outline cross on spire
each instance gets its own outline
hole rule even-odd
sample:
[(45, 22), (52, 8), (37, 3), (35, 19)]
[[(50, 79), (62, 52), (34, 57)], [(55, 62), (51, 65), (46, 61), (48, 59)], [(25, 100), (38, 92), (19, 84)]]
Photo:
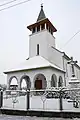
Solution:
[(41, 9), (43, 9), (43, 3), (41, 3)]
[(41, 0), (41, 8), (43, 8), (43, 0)]

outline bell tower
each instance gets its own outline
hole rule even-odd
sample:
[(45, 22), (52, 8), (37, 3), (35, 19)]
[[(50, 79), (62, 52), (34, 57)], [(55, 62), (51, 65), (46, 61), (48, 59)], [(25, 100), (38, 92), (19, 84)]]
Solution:
[(49, 49), (52, 45), (55, 49), (55, 41), (54, 32), (58, 31), (56, 29), (49, 20), (50, 19), (46, 18), (43, 8), (43, 5), (41, 5), (41, 9), (37, 19), (36, 23), (32, 24), (26, 27), (32, 32), (31, 35), (29, 37), (29, 57), (32, 57), (38, 55), (42, 56), (47, 59), (49, 59)]

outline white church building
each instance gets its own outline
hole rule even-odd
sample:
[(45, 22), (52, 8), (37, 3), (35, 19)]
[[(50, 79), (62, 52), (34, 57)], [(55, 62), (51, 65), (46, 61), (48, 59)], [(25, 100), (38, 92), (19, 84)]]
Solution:
[[(72, 71), (71, 64), (68, 64), (68, 61), (72, 60), (64, 53), (66, 52), (62, 52), (56, 48), (55, 38), (54, 36), (54, 32), (57, 32), (57, 30), (54, 26), (50, 21), (48, 18), (47, 19), (43, 10), (43, 6), (41, 4), (41, 9), (38, 17), (36, 22), (26, 27), (31, 31), (31, 35), (29, 35), (29, 58), (24, 61), (24, 63), (21, 63), (20, 66), (18, 66), (14, 68), (6, 70), (4, 73), (7, 74), (7, 89), (12, 89), (13, 86), (12, 82), (15, 81), (15, 88), (13, 89), (22, 89), (22, 85), (21, 85), (23, 80), (25, 80), (26, 84), (26, 88), (29, 89), (45, 89), (53, 87), (67, 87), (69, 84), (69, 80), (70, 80), (72, 75)], [(74, 69), (75, 75), (78, 80), (80, 80), (80, 66), (78, 66), (75, 62), (74, 67)]]

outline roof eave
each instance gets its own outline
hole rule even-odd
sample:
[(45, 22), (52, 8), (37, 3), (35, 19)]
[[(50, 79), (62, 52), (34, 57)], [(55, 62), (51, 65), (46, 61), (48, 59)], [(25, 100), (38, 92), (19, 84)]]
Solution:
[(70, 60), (70, 57), (66, 54), (64, 53), (66, 52), (61, 52), (63, 53), (63, 57), (67, 59), (68, 60)]
[(61, 69), (54, 67), (50, 65), (48, 66), (46, 66), (34, 68), (25, 69), (19, 70), (7, 71), (3, 73), (6, 74), (15, 72), (19, 72), (24, 71), (32, 70), (35, 69), (33, 70), (38, 69), (42, 68), (40, 69), (44, 68), (48, 68), (48, 67), (56, 69), (59, 71), (61, 71), (65, 73), (65, 71)]
[(54, 32), (58, 31), (57, 30), (49, 20), (50, 19), (47, 18), (43, 19), (35, 23), (28, 26), (26, 27), (31, 31), (33, 27), (37, 27), (36, 26), (44, 23), (48, 23), (51, 27), (53, 31)]
[(30, 70), (34, 70), (32, 69), (36, 70), (35, 69), (46, 68), (50, 66), (43, 66), (43, 67), (31, 68), (25, 69), (15, 70), (3, 72), (5, 74), (16, 72), (24, 71), (28, 70), (26, 71)]

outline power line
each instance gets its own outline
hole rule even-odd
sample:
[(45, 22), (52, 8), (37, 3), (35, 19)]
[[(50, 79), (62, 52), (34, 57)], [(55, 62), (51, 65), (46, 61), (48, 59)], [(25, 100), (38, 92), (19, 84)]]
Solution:
[(22, 2), (20, 2), (18, 3), (4, 8), (2, 9), (0, 9), (0, 12), (8, 9), (14, 7), (28, 2), (28, 1), (32, 1), (30, 0), (26, 0)]
[(80, 34), (80, 30), (74, 34), (64, 45), (63, 48), (75, 37), (79, 32)]
[(8, 2), (7, 2), (3, 4), (0, 4), (0, 7), (7, 5), (16, 1), (18, 0), (13, 0)]

